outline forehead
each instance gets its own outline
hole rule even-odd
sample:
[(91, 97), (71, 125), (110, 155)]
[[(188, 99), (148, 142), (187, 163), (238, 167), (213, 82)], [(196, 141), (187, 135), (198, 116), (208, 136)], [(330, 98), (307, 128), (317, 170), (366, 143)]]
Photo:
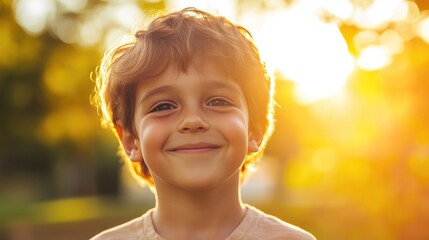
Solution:
[(235, 81), (221, 65), (213, 61), (201, 60), (203, 61), (193, 60), (188, 66), (186, 70), (182, 70), (179, 66), (173, 64), (169, 64), (166, 69), (156, 76), (150, 78), (144, 79), (140, 79), (137, 84), (141, 88), (150, 88), (151, 86), (162, 85), (188, 84), (189, 86), (201, 83), (215, 87), (224, 86), (229, 86), (236, 89), (236, 90), (241, 91), (239, 84)]

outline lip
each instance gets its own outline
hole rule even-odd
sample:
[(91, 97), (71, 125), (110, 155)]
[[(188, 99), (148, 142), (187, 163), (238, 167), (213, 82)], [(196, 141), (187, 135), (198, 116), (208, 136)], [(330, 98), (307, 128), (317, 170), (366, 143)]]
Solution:
[(173, 149), (168, 150), (169, 152), (186, 153), (202, 153), (212, 151), (221, 148), (221, 146), (215, 144), (205, 143), (193, 143), (191, 144), (187, 144), (181, 145), (177, 147), (171, 148)]

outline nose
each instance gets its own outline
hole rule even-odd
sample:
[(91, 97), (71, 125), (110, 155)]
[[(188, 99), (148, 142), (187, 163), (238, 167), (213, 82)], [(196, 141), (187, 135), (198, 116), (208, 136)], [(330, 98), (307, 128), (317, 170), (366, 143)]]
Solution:
[(185, 112), (183, 117), (181, 121), (178, 126), (178, 131), (181, 133), (189, 133), (204, 132), (208, 130), (209, 126), (209, 125), (205, 120), (202, 111), (197, 109), (190, 109)]

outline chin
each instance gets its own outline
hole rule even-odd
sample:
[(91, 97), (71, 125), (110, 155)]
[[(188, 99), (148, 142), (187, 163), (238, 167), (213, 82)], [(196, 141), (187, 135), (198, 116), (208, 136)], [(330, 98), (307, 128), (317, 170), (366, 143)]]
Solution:
[(191, 178), (187, 179), (189, 181), (183, 181), (181, 182), (179, 187), (188, 191), (193, 192), (198, 192), (212, 190), (219, 187), (228, 187), (226, 188), (232, 187), (239, 184), (239, 177), (238, 172), (237, 174), (233, 174), (229, 176), (216, 177), (212, 176), (195, 176)]

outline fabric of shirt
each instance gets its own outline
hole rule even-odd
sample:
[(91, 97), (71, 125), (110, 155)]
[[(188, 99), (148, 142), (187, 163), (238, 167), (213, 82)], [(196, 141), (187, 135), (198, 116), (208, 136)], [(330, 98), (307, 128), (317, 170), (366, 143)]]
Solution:
[[(246, 205), (247, 210), (245, 216), (239, 225), (230, 235), (226, 240), (258, 240), (262, 239), (267, 240), (315, 240), (314, 236), (302, 229), (298, 227), (283, 221), (273, 216), (266, 214), (252, 206)], [(128, 222), (100, 233), (90, 240), (117, 240), (121, 239), (134, 240), (165, 240), (155, 230), (152, 219), (153, 208), (141, 216)]]

